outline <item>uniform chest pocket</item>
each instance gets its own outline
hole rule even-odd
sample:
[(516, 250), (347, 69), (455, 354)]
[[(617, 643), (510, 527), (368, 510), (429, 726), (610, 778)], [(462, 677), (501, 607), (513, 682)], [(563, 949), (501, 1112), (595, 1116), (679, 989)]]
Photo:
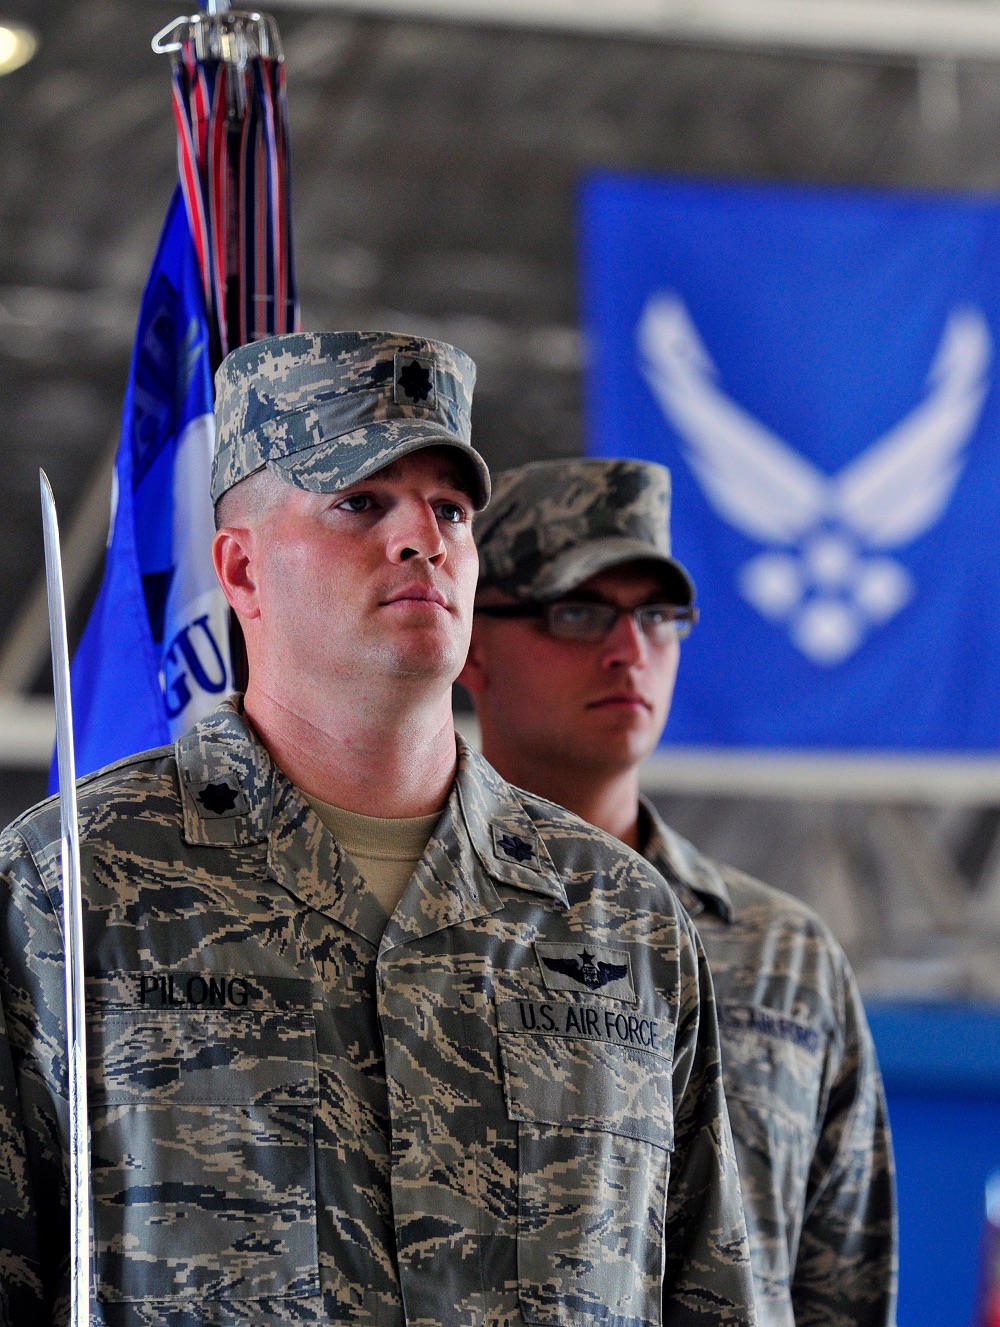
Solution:
[(818, 1122), (826, 1106), (822, 1099), (828, 1034), (812, 1025), (765, 1006), (728, 1002), (719, 1007), (724, 1083), (741, 1175), (754, 1177), (744, 1188), (746, 1217), (752, 1245), (775, 1250), (775, 1281), (786, 1285), (799, 1236), (802, 1207)]
[(318, 1272), (313, 1122), (317, 1096), (316, 1040), (307, 981), (183, 976), (168, 991), (177, 1000), (159, 1002), (160, 991), (140, 986), (140, 1007), (107, 996), (107, 989), (122, 983), (97, 978), (88, 1033), (95, 1262), (98, 1297), (106, 1302), (136, 1301), (241, 1300), (318, 1294)]
[(627, 1324), (631, 1327), (655, 1327), (661, 1320), (664, 1221), (673, 1133), (672, 1090), (672, 1024), (603, 1002), (562, 1004), (512, 1000), (498, 1003), (498, 1024), (505, 1097), (509, 1118), (518, 1122), (518, 1204), (517, 1247), (520, 1306), (526, 1322), (554, 1327)]
[(722, 1005), (719, 1010), (723, 1052), (723, 1068), (727, 1098), (732, 1095), (756, 1104), (766, 1111), (778, 1111), (789, 1117), (789, 1123), (807, 1136), (812, 1136), (820, 1110), (820, 1100), (827, 1036), (820, 1029), (770, 1008), (729, 1002)]

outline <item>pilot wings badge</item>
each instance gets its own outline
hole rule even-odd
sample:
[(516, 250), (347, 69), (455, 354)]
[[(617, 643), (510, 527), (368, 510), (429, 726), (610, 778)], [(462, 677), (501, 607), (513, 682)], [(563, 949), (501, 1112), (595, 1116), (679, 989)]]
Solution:
[(661, 292), (648, 300), (637, 328), (640, 367), (657, 401), (679, 437), (686, 458), (716, 513), (739, 531), (767, 547), (739, 568), (737, 583), (742, 595), (765, 619), (785, 625), (795, 646), (816, 665), (835, 666), (854, 654), (874, 628), (890, 620), (910, 601), (915, 589), (910, 572), (886, 551), (904, 547), (933, 526), (946, 510), (965, 463), (964, 449), (977, 425), (989, 385), (991, 339), (984, 314), (974, 307), (958, 307), (950, 314), (928, 376), (925, 397), (907, 416), (833, 477), (824, 474), (728, 397), (718, 384), (717, 372), (682, 300), (674, 292)]
[(535, 950), (544, 983), (549, 990), (586, 991), (635, 1002), (635, 993), (628, 951), (610, 950), (596, 945), (536, 942)]

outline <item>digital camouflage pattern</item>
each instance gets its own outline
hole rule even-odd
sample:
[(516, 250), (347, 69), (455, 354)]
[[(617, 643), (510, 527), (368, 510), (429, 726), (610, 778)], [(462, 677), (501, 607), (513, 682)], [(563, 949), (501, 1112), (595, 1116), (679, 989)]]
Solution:
[[(644, 802), (641, 815), (645, 856), (661, 872), (694, 918), (711, 967), (719, 1013), (726, 1095), (740, 1169), (761, 1327), (892, 1327), (895, 1318), (896, 1238), (892, 1156), (881, 1079), (857, 987), (844, 954), (820, 919), (800, 902), (706, 858), (662, 823), (652, 806)], [(567, 594), (598, 571), (652, 555), (669, 559), (669, 473), (663, 466), (634, 460), (563, 460), (525, 465), (496, 476), (491, 507), (474, 525), (481, 563), (480, 590), (497, 589), (519, 598), (545, 600)], [(671, 559), (668, 565), (686, 579), (685, 569)]]
[(893, 1327), (896, 1301), (896, 1230), (892, 1154), (882, 1083), (856, 982), (841, 948), (818, 917), (797, 900), (705, 857), (663, 823), (651, 805), (644, 802), (641, 824), (646, 858), (663, 873), (695, 921), (710, 963), (719, 1011), (725, 1091), (738, 1159), (761, 1327)]
[[(706, 962), (694, 930), (661, 875), (628, 850), (559, 808), (510, 787), (464, 746), (452, 795), (391, 921), (323, 824), (227, 702), (174, 746), (128, 759), (80, 784), (94, 1194), (94, 1327), (175, 1327), (338, 1323), (369, 1327), (682, 1327), (753, 1324), (752, 1285), (732, 1144), (721, 1091), (717, 1026)], [(58, 805), (53, 799), (21, 817), (0, 840), (4, 927), (0, 939), (0, 1316), (6, 1325), (65, 1321), (67, 1247), (65, 1074)]]
[(480, 590), (495, 589), (519, 599), (544, 602), (561, 597), (589, 577), (616, 565), (641, 559), (661, 564), (676, 603), (686, 605), (694, 602), (694, 586), (685, 568), (669, 554), (670, 472), (662, 465), (644, 461), (583, 459), (534, 462), (495, 475), (490, 510), (476, 520), (474, 530), (480, 557)]
[(269, 464), (290, 482), (309, 491), (334, 492), (367, 478), (404, 454), (430, 446), (448, 446), (461, 452), (473, 477), (476, 507), (485, 507), (490, 495), (490, 477), (485, 463), (471, 444), (471, 405), (476, 373), (475, 364), (464, 352), (444, 343), (388, 332), (323, 332), (278, 334), (240, 347), (224, 359), (216, 374), (216, 448), (210, 489), (213, 502), (240, 480)]

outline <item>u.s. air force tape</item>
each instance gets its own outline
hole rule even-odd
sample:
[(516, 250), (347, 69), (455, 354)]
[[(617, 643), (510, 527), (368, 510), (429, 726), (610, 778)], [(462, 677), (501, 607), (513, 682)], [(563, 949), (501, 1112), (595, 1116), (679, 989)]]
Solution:
[(505, 1032), (578, 1040), (583, 1039), (670, 1058), (671, 1053), (670, 1029), (660, 1020), (610, 1006), (526, 999), (514, 999), (497, 1002), (499, 1030)]
[(817, 1054), (821, 1047), (821, 1037), (816, 1029), (791, 1018), (779, 1011), (753, 1005), (743, 1006), (724, 1002), (718, 1009), (720, 1026), (731, 1032), (750, 1032), (766, 1037), (785, 1041), (813, 1055)]

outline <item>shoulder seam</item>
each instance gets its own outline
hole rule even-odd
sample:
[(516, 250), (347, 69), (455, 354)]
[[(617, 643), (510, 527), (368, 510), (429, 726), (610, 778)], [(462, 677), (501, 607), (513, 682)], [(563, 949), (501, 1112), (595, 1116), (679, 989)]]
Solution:
[(77, 782), (78, 789), (89, 785), (104, 776), (132, 766), (137, 766), (167, 757), (173, 750), (173, 743), (166, 744), (124, 757), (112, 763), (81, 777)]
[[(44, 894), (50, 911), (56, 923), (61, 938), (63, 933), (63, 925), (61, 911), (53, 897), (45, 872), (41, 866), (30, 841), (20, 828), (20, 822), (30, 814), (30, 808), (7, 827), (4, 833), (16, 835), (26, 856), (29, 860)], [(54, 797), (49, 797), (46, 802), (55, 801)]]
[[(632, 865), (643, 867), (646, 886), (658, 886), (676, 906), (674, 910), (677, 916), (685, 922), (690, 922), (688, 915), (672, 885), (656, 866), (635, 849), (612, 834), (583, 819), (565, 807), (531, 791), (509, 784), (516, 800), (530, 819), (537, 824), (531, 808), (525, 804), (525, 798), (535, 804), (535, 809), (552, 810), (557, 813), (553, 819), (563, 825), (571, 827), (578, 825), (589, 831), (593, 841), (607, 848), (616, 850), (623, 858), (631, 859)], [(540, 839), (545, 842), (545, 833), (539, 828)]]

